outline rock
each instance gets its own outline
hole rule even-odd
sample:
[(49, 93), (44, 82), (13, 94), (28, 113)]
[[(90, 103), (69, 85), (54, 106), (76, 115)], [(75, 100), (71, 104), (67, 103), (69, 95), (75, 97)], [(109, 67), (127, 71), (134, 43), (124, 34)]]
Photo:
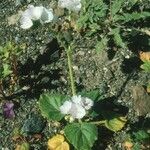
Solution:
[(29, 115), (29, 116), (25, 121), (21, 130), (23, 134), (28, 134), (26, 135), (30, 134), (34, 134), (39, 133), (43, 130), (45, 126), (45, 122), (43, 118), (41, 118), (43, 117), (37, 114), (32, 113), (32, 114)]
[(18, 13), (11, 16), (7, 18), (8, 22), (8, 25), (13, 25), (17, 24), (21, 15), (23, 11), (18, 11)]
[(133, 90), (132, 93), (134, 101), (133, 100), (133, 105), (134, 109), (136, 112), (138, 116), (143, 116), (148, 114), (149, 112), (150, 114), (150, 97), (147, 93), (145, 89), (141, 86), (136, 86), (132, 88), (134, 89)]

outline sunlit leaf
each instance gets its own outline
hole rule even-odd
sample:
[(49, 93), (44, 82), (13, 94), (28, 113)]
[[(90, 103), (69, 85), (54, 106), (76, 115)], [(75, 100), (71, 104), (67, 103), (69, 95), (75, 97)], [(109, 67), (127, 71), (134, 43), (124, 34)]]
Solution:
[(116, 28), (111, 31), (114, 37), (114, 40), (117, 46), (124, 48), (125, 48), (125, 43), (124, 43), (120, 34), (120, 29), (118, 28)]
[(121, 8), (124, 2), (124, 0), (114, 0), (114, 1), (111, 8), (111, 14), (114, 16)]
[(70, 146), (69, 145), (65, 140), (63, 135), (57, 134), (57, 135), (48, 140), (48, 150), (70, 150)]
[(144, 65), (143, 63), (140, 67), (146, 72), (150, 72), (150, 61), (144, 61)]
[(113, 131), (116, 132), (122, 129), (126, 123), (126, 121), (127, 121), (125, 117), (118, 117), (114, 118), (106, 120), (105, 125), (108, 129)]
[(12, 72), (10, 67), (11, 66), (5, 63), (3, 65), (3, 72), (2, 73), (4, 77), (5, 77), (11, 74)]

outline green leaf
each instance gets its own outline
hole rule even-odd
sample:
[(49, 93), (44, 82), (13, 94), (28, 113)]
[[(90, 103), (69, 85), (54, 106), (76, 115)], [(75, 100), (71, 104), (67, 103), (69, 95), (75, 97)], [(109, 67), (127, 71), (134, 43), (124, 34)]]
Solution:
[(99, 100), (101, 96), (99, 90), (86, 91), (84, 90), (81, 92), (77, 94), (81, 95), (83, 97), (87, 97), (94, 101), (98, 101)]
[(114, 40), (117, 46), (124, 48), (125, 48), (125, 44), (122, 39), (120, 35), (120, 29), (118, 28), (116, 28), (111, 31), (114, 37)]
[(104, 50), (107, 48), (108, 41), (108, 38), (107, 37), (103, 37), (100, 42), (99, 40), (96, 44), (95, 48), (97, 52), (101, 52), (99, 51)]
[(106, 120), (105, 125), (108, 129), (113, 131), (116, 132), (122, 129), (124, 126), (126, 122), (127, 121), (125, 117), (118, 117), (114, 118)]
[(65, 100), (65, 96), (58, 94), (43, 94), (40, 96), (39, 103), (39, 107), (43, 116), (45, 117), (49, 120), (59, 121), (65, 116), (60, 113), (60, 109), (59, 109), (60, 107), (66, 99)]
[(139, 143), (134, 143), (132, 150), (141, 150), (141, 144)]
[(29, 150), (30, 149), (30, 145), (26, 142), (22, 143), (21, 145), (17, 145), (16, 149), (14, 150)]
[(150, 138), (150, 134), (147, 133), (147, 132), (143, 130), (139, 130), (138, 132), (134, 132), (133, 134), (136, 140), (140, 141), (146, 139)]
[(97, 128), (94, 124), (86, 123), (72, 123), (74, 124), (70, 124), (66, 126), (64, 130), (65, 134), (66, 137), (71, 144), (78, 150), (90, 150), (93, 145), (95, 141), (96, 140), (97, 140), (98, 133)]
[(128, 0), (129, 6), (132, 7), (139, 1), (137, 0)]
[[(104, 0), (83, 0), (82, 3), (83, 6), (80, 12), (80, 14), (79, 18), (77, 22), (77, 25), (79, 29), (84, 28), (82, 29), (87, 29), (87, 28), (91, 30), (88, 32), (91, 32), (89, 35), (89, 33), (85, 34), (88, 36), (92, 36), (91, 35), (98, 30), (100, 30), (100, 26), (99, 24), (104, 21), (105, 15), (106, 17), (108, 6), (102, 1)], [(91, 31), (92, 29), (92, 32)]]
[(136, 12), (130, 13), (124, 13), (123, 15), (119, 15), (115, 16), (114, 20), (117, 21), (119, 20), (125, 22), (125, 23), (131, 21), (135, 21), (140, 19), (144, 19), (148, 17), (150, 17), (150, 12), (145, 12), (147, 11), (143, 12), (139, 12), (141, 13)]
[(111, 10), (111, 15), (114, 16), (121, 8), (124, 2), (124, 0), (115, 0), (112, 5)]
[(5, 77), (11, 74), (12, 72), (10, 68), (10, 65), (9, 65), (5, 63), (3, 65), (3, 73), (2, 71), (3, 77)]
[(143, 63), (140, 67), (146, 72), (150, 72), (150, 61), (144, 61), (144, 65)]

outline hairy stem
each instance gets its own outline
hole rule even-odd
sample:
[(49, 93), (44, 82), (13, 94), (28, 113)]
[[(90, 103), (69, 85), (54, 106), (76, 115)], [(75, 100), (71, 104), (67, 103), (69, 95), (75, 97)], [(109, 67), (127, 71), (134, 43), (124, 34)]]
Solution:
[(72, 56), (71, 58), (72, 54), (71, 46), (68, 46), (68, 49), (66, 50), (68, 61), (69, 75), (71, 87), (73, 97), (75, 94), (76, 96), (76, 91), (74, 79), (73, 75), (72, 64)]
[(100, 121), (90, 122), (92, 124), (99, 125), (103, 125), (105, 122), (105, 120)]

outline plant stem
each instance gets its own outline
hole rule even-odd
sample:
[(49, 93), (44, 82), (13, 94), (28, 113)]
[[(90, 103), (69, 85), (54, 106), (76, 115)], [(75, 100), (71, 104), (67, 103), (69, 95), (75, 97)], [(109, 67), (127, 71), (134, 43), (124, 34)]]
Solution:
[(72, 53), (71, 46), (68, 46), (68, 50), (67, 48), (66, 50), (68, 61), (69, 75), (71, 87), (73, 97), (75, 94), (76, 96), (76, 91), (74, 79), (73, 75), (72, 64), (72, 58), (71, 60)]
[(109, 3), (110, 7), (110, 19), (109, 17), (111, 23), (113, 21), (112, 10), (112, 0), (110, 0), (110, 5)]
[(103, 120), (101, 121), (89, 122), (89, 123), (97, 125), (103, 125), (105, 122), (105, 120)]

